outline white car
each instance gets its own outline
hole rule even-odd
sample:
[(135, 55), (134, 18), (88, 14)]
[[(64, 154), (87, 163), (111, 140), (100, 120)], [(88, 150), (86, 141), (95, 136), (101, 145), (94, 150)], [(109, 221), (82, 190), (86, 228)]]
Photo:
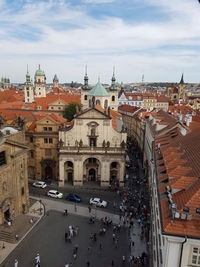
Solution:
[(49, 196), (55, 198), (59, 198), (59, 199), (63, 198), (63, 194), (59, 192), (56, 190), (49, 190), (47, 194)]
[(106, 207), (107, 206), (107, 202), (99, 198), (91, 198), (89, 202), (91, 205), (95, 205), (99, 207)]
[(35, 187), (42, 188), (44, 188), (48, 185), (46, 183), (41, 181), (36, 181), (38, 182), (34, 182), (32, 185)]

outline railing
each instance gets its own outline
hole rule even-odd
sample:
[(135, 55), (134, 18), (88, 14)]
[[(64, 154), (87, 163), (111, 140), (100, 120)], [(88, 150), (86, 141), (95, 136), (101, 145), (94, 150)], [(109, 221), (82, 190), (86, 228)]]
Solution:
[(90, 146), (92, 147), (88, 146), (86, 147), (70, 146), (64, 146), (60, 148), (60, 152), (64, 150), (66, 150), (82, 152), (88, 151), (101, 152), (117, 152), (125, 153), (125, 148), (119, 147), (102, 147)]

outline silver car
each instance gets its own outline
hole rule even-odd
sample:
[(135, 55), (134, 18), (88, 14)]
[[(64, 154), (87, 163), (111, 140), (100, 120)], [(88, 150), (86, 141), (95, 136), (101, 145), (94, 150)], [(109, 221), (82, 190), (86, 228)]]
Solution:
[(99, 198), (91, 198), (89, 202), (91, 205), (95, 205), (99, 207), (106, 207), (107, 206), (107, 202)]
[(59, 192), (56, 190), (49, 190), (47, 194), (49, 197), (58, 198), (60, 199), (63, 198), (63, 194)]

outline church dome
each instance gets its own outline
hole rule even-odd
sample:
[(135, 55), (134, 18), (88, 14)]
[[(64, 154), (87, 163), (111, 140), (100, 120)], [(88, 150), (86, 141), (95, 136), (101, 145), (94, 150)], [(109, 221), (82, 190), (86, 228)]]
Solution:
[(37, 71), (36, 69), (35, 76), (45, 76), (45, 75), (44, 71), (40, 69), (40, 65), (39, 64), (39, 69)]
[(90, 96), (109, 96), (109, 94), (99, 81), (98, 82), (97, 84), (96, 84), (94, 88), (92, 88), (88, 94)]

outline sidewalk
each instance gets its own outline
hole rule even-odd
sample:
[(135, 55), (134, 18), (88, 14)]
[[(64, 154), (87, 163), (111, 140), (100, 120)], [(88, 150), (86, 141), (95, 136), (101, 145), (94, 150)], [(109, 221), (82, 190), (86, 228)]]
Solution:
[[(36, 201), (30, 208), (28, 213), (25, 215), (19, 215), (16, 220), (17, 222), (17, 226), (14, 225), (13, 228), (17, 227), (15, 228), (17, 229), (13, 229), (14, 233), (19, 235), (19, 240), (16, 240), (16, 243), (10, 243), (2, 241), (0, 241), (0, 265), (6, 258), (19, 244), (37, 224), (43, 216), (44, 214), (44, 208), (39, 201)], [(34, 224), (33, 222), (32, 224), (30, 221), (33, 217), (35, 220)], [(17, 232), (14, 231), (17, 230)], [(20, 225), (20, 230), (19, 228)]]

